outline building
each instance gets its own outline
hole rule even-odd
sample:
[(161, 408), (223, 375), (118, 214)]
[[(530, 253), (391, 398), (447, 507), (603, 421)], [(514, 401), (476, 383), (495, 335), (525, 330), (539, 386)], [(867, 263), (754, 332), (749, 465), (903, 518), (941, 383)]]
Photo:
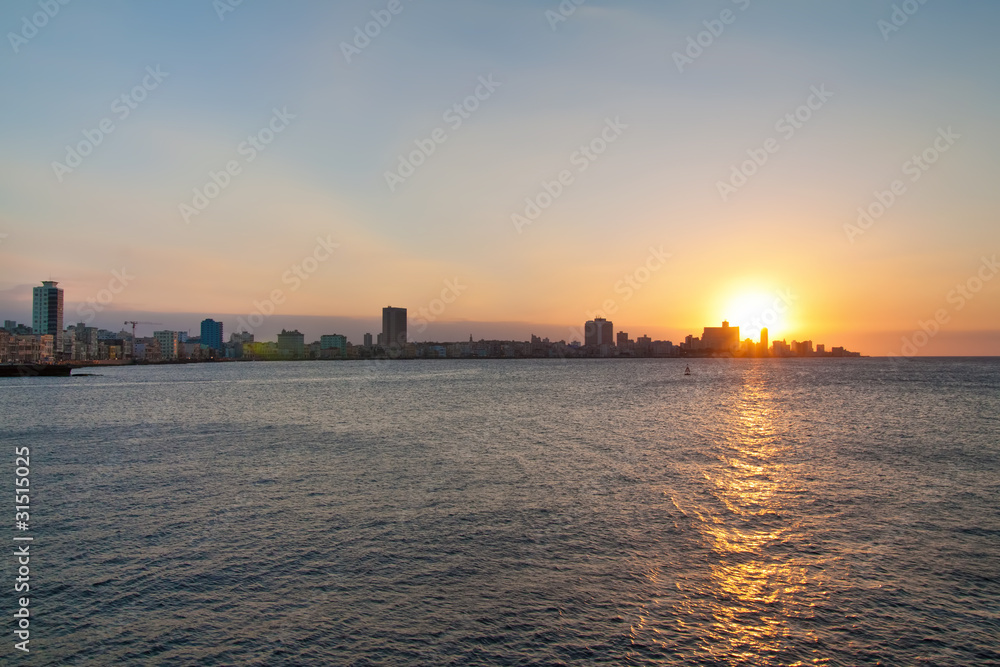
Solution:
[(667, 341), (654, 341), (652, 344), (652, 351), (655, 356), (674, 356), (674, 347), (672, 341)]
[(629, 336), (627, 332), (621, 331), (616, 334), (616, 343), (617, 347), (622, 348), (626, 348), (630, 346), (631, 341), (629, 340)]
[(34, 335), (50, 335), (54, 337), (56, 354), (61, 353), (63, 348), (63, 290), (57, 287), (57, 281), (43, 281), (42, 286), (33, 287), (33, 312), (32, 329)]
[(189, 336), (182, 342), (179, 341), (178, 347), (179, 351), (179, 357), (187, 359), (203, 359), (209, 357), (209, 349), (202, 344), (202, 340), (200, 336)]
[(174, 331), (165, 330), (163, 331), (155, 331), (153, 337), (159, 345), (160, 359), (166, 361), (177, 360), (179, 355), (179, 345), (178, 332)]
[(585, 335), (585, 345), (589, 346), (614, 345), (615, 343), (613, 332), (613, 323), (603, 318), (595, 318), (594, 320), (586, 322), (584, 331)]
[(811, 356), (813, 353), (813, 342), (810, 340), (799, 342), (794, 340), (791, 345), (791, 350), (795, 355), (804, 356)]
[(705, 327), (701, 339), (701, 349), (717, 352), (731, 352), (739, 349), (740, 344), (739, 331), (739, 327), (730, 327), (728, 321), (723, 321), (721, 327)]
[(54, 347), (54, 337), (50, 335), (22, 335), (12, 334), (3, 329), (0, 333), (0, 363), (49, 363), (53, 361)]
[(223, 323), (210, 319), (206, 319), (201, 322), (201, 347), (221, 353), (224, 347), (223, 344), (224, 339), (223, 328)]
[(279, 355), (276, 342), (271, 341), (255, 341), (242, 344), (242, 358), (253, 360), (266, 360), (277, 359)]
[(393, 347), (400, 348), (406, 345), (407, 339), (407, 310), (404, 308), (397, 308), (389, 306), (382, 309), (382, 335), (380, 344), (386, 347)]
[(371, 333), (365, 333), (363, 337), (363, 343), (365, 347), (371, 347), (373, 344), (373, 338)]
[(345, 358), (347, 349), (347, 340), (345, 335), (333, 334), (331, 335), (321, 335), (319, 349), (322, 357), (334, 357)]
[(133, 351), (135, 359), (153, 362), (161, 360), (160, 348), (158, 340), (154, 337), (138, 337), (133, 344)]
[(283, 358), (294, 359), (303, 359), (305, 352), (304, 335), (297, 330), (287, 331), (283, 329), (277, 338), (277, 351), (279, 356)]

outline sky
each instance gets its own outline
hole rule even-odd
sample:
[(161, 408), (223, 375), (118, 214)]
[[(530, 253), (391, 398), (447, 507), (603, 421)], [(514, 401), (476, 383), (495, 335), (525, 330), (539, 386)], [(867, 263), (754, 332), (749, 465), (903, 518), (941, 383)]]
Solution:
[(755, 341), (762, 325), (772, 338), (840, 345), (871, 355), (1000, 355), (1000, 235), (998, 227), (1000, 4), (988, 1), (882, 0), (661, 2), (420, 0), (279, 3), (260, 0), (182, 0), (158, 3), (8, 0), (0, 5), (0, 83), (0, 318), (30, 323), (31, 287), (51, 278), (65, 290), (65, 320), (118, 330), (126, 319), (160, 323), (136, 327), (141, 336), (162, 328), (197, 331), (202, 317), (220, 319), (227, 334), (246, 327), (262, 340), (296, 327), (310, 340), (340, 332), (355, 343), (380, 328), (382, 306), (408, 308), (410, 340), (580, 338), (584, 321), (603, 315), (620, 331), (676, 342), (727, 319)]

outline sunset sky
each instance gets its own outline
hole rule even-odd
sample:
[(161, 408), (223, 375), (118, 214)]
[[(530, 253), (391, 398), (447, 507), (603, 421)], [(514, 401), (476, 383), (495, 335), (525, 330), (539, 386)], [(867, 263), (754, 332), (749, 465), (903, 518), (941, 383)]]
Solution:
[(155, 328), (196, 329), (203, 316), (224, 320), (227, 335), (280, 290), (280, 302), (255, 333), (263, 340), (297, 326), (311, 341), (326, 333), (346, 333), (353, 343), (378, 329), (383, 305), (409, 308), (411, 339), (574, 337), (584, 321), (604, 312), (618, 330), (675, 341), (727, 319), (744, 327), (770, 322), (771, 338), (806, 339), (876, 355), (897, 354), (922, 326), (935, 334), (917, 337), (916, 354), (1000, 354), (1000, 188), (1000, 75), (1000, 3), (981, 1), (681, 2), (562, 2), (439, 0), (320, 2), (211, 1), (59, 3), (13, 0), (0, 4), (0, 76), (5, 92), (0, 114), (0, 318), (31, 323), (31, 286), (52, 278), (65, 289), (65, 321), (117, 329), (126, 318), (163, 322)]

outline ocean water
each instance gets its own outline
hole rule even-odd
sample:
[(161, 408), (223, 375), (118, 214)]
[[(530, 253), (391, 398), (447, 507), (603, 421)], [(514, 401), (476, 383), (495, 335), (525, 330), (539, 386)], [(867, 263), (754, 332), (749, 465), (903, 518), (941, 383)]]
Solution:
[(459, 361), (262, 363), (106, 368), (97, 377), (0, 379), (0, 433), (8, 483), (14, 478), (14, 447), (31, 448), (31, 654), (14, 651), (13, 525), (6, 531), (3, 664), (35, 665), (570, 665), (1000, 665), (1000, 359), (931, 359), (900, 363), (880, 359), (696, 360)]

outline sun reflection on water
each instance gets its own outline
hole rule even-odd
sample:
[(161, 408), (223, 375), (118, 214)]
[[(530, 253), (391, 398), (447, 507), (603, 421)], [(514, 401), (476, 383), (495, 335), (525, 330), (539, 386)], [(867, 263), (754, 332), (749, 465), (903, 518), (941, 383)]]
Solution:
[[(698, 575), (678, 580), (681, 608), (672, 611), (691, 618), (710, 620), (700, 625), (702, 635), (694, 642), (680, 642), (693, 660), (709, 658), (721, 664), (797, 664), (788, 653), (790, 625), (810, 618), (820, 585), (807, 557), (797, 549), (805, 539), (798, 526), (787, 517), (796, 515), (794, 511), (786, 511), (786, 503), (793, 502), (795, 483), (792, 470), (784, 463), (790, 440), (783, 426), (786, 422), (769, 388), (770, 379), (759, 364), (745, 370), (742, 385), (734, 387), (727, 401), (731, 404), (730, 417), (713, 446), (716, 461), (703, 471), (707, 496), (690, 500), (708, 562)], [(800, 642), (804, 631), (800, 626), (796, 631)]]

